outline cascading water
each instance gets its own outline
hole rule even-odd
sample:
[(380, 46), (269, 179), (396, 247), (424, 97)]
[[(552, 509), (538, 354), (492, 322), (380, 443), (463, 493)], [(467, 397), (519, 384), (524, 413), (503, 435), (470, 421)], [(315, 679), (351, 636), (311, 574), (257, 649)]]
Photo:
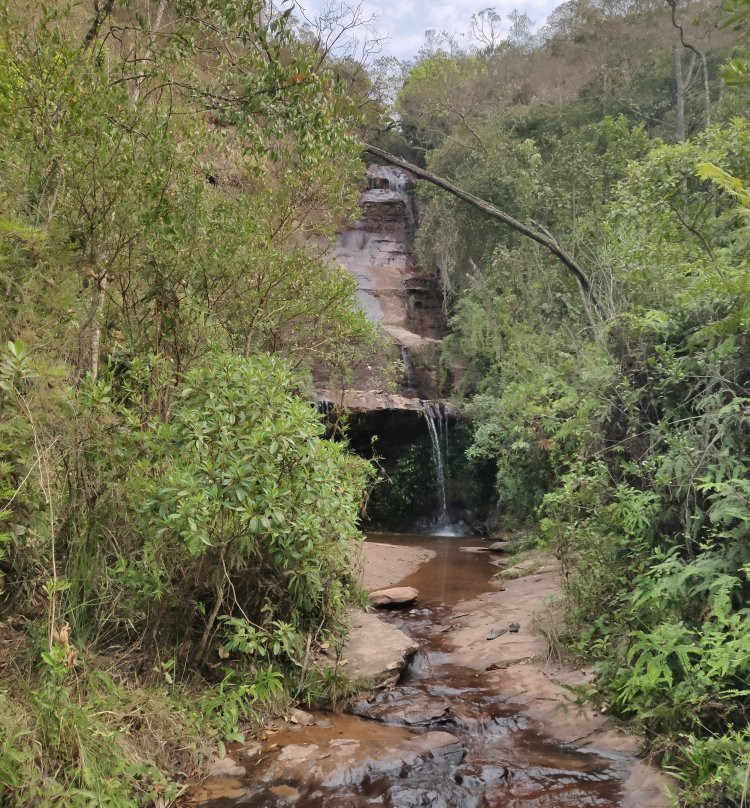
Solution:
[(440, 429), (440, 433), (443, 440), (444, 454), (444, 468), (446, 480), (450, 480), (450, 473), (448, 457), (448, 418), (444, 408), (441, 410), (442, 416), (438, 422)]
[[(398, 400), (393, 402), (380, 389), (390, 370), (378, 356), (373, 363), (357, 369), (356, 382), (351, 398), (364, 413), (363, 425), (375, 410), (372, 401), (377, 398), (377, 420), (382, 402), (393, 413), (381, 424), (373, 424), (377, 430), (387, 431), (390, 442), (387, 452), (396, 455), (400, 444), (424, 437), (422, 430), (412, 430), (416, 410), (422, 412), (429, 437), (437, 502), (427, 513), (399, 514), (410, 527), (417, 523), (423, 531), (448, 536), (465, 535), (469, 528), (464, 522), (452, 523), (449, 508), (448, 427), (446, 406), (431, 399), (438, 394), (438, 375), (430, 364), (439, 349), (443, 314), (429, 290), (432, 282), (416, 265), (413, 253), (413, 242), (418, 213), (413, 191), (414, 178), (394, 166), (371, 164), (367, 170), (368, 189), (361, 195), (362, 220), (340, 235), (335, 257), (356, 278), (358, 302), (370, 321), (379, 325), (398, 348), (403, 368)], [(390, 520), (397, 505), (388, 502), (384, 493), (378, 518)]]
[(407, 226), (413, 230), (416, 218), (416, 207), (414, 198), (409, 191), (410, 178), (406, 173), (399, 169), (391, 166), (379, 166), (379, 178), (386, 183), (388, 189), (399, 196), (403, 202), (407, 215)]
[(438, 510), (437, 517), (433, 525), (433, 532), (437, 535), (461, 535), (461, 531), (458, 527), (451, 524), (448, 508), (447, 487), (449, 476), (447, 453), (448, 443), (448, 420), (445, 407), (441, 402), (422, 401), (423, 410), (431, 445), (435, 485), (438, 496)]

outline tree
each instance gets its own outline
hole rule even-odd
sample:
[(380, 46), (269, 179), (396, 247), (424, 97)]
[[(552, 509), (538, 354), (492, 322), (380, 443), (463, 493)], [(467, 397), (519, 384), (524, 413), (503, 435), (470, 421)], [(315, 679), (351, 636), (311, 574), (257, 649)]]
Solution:
[(504, 36), (502, 21), (502, 17), (494, 8), (488, 7), (472, 15), (470, 23), (470, 36), (477, 43), (479, 47), (492, 52), (503, 42)]
[(690, 50), (693, 54), (693, 58), (687, 72), (687, 78), (683, 75), (681, 59), (679, 48), (675, 44), (675, 65), (677, 121), (677, 140), (681, 143), (685, 138), (684, 102), (685, 87), (689, 85), (693, 72), (694, 64), (696, 56), (700, 61), (703, 79), (704, 97), (705, 108), (704, 113), (706, 126), (710, 126), (710, 109), (711, 101), (709, 76), (707, 58), (705, 52), (700, 50), (692, 44), (686, 41), (683, 27), (677, 21), (678, 0), (667, 0), (671, 10), (671, 21), (679, 36), (679, 45), (683, 48)]

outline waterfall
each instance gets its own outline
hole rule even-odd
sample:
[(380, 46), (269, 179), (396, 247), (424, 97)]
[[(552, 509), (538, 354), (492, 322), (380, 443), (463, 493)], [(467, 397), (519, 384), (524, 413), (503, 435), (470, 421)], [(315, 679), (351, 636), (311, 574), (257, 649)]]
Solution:
[(450, 471), (448, 457), (448, 418), (444, 408), (441, 410), (442, 416), (439, 421), (439, 425), (442, 429), (443, 444), (444, 450), (444, 471), (446, 480), (450, 480)]
[(431, 445), (435, 483), (438, 494), (438, 504), (439, 508), (437, 522), (437, 527), (444, 527), (449, 525), (446, 482), (447, 476), (447, 419), (443, 405), (439, 403), (422, 401), (422, 405)]
[[(407, 230), (413, 235), (416, 219), (416, 205), (414, 197), (409, 191), (410, 177), (401, 169), (391, 166), (379, 166), (378, 171), (379, 177), (386, 182), (389, 189), (400, 197), (404, 204), (407, 216)], [(369, 178), (369, 187), (375, 187), (375, 178)]]

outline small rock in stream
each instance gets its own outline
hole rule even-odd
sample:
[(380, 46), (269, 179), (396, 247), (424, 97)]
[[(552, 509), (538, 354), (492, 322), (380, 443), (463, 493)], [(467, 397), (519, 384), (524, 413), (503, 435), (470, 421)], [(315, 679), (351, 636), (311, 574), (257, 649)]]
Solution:
[(489, 634), (486, 637), (487, 640), (492, 640), (497, 638), (503, 635), (508, 632), (508, 629), (500, 627), (498, 627), (491, 630)]
[(245, 767), (228, 757), (214, 759), (209, 765), (206, 774), (207, 777), (215, 778), (232, 777), (241, 776), (245, 774)]
[(310, 713), (294, 707), (291, 712), (289, 719), (289, 723), (304, 726), (309, 726), (315, 723), (314, 717)]
[(247, 742), (240, 750), (240, 755), (247, 760), (253, 761), (261, 755), (262, 751), (262, 746), (256, 742)]
[(373, 606), (381, 608), (386, 607), (409, 605), (413, 603), (418, 597), (418, 590), (412, 587), (394, 587), (370, 592), (370, 602)]
[(269, 790), (282, 804), (292, 803), (298, 800), (301, 796), (299, 790), (288, 785), (282, 784), (271, 787)]

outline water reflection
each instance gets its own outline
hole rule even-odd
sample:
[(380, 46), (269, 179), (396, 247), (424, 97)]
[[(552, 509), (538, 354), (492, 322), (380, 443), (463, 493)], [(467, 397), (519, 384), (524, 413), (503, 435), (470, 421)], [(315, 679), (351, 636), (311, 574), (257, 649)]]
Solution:
[(413, 586), (420, 591), (419, 605), (432, 606), (450, 606), (494, 589), (491, 579), (492, 573), (496, 571), (486, 550), (487, 543), (480, 538), (447, 534), (430, 535), (387, 533), (369, 533), (369, 540), (400, 546), (423, 547), (435, 551), (435, 556), (412, 574), (397, 583), (401, 586)]

